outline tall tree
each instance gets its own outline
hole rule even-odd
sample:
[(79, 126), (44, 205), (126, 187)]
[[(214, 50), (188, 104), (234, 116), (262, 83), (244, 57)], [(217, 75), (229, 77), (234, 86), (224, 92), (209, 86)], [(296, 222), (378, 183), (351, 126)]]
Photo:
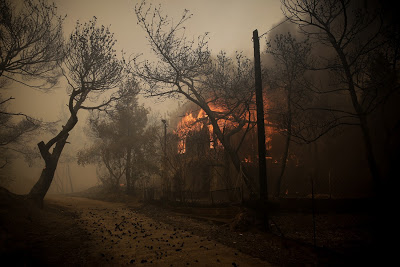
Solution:
[[(8, 0), (0, 0), (0, 79), (14, 81), (33, 87), (44, 88), (50, 88), (57, 82), (59, 74), (57, 66), (62, 60), (64, 56), (63, 51), (63, 33), (62, 28), (63, 18), (57, 15), (56, 6), (47, 2), (46, 0), (24, 0), (16, 3)], [(39, 80), (40, 84), (28, 84), (24, 81), (31, 79)]]
[(394, 193), (393, 189), (399, 173), (398, 163), (400, 146), (399, 141), (400, 123), (399, 110), (400, 88), (398, 84), (398, 59), (399, 43), (395, 33), (398, 33), (398, 23), (393, 23), (390, 17), (383, 17), (384, 6), (372, 1), (369, 6), (366, 1), (332, 0), (323, 1), (307, 0), (298, 1), (288, 0), (282, 0), (284, 13), (289, 20), (298, 25), (302, 32), (318, 42), (328, 50), (319, 68), (327, 70), (335, 82), (335, 87), (320, 88), (318, 92), (333, 96), (340, 93), (344, 98), (340, 106), (333, 107), (327, 106), (318, 109), (334, 114), (342, 124), (355, 125), (359, 127), (366, 154), (369, 170), (371, 175), (376, 198), (375, 204), (371, 209), (373, 216), (373, 230), (376, 252), (384, 252), (376, 258), (388, 260), (395, 254), (391, 250), (388, 240), (393, 228), (391, 214)]
[(39, 150), (42, 157), (45, 162), (45, 166), (38, 181), (31, 190), (28, 197), (41, 204), (48, 190), (53, 179), (60, 155), (66, 143), (70, 131), (74, 128), (78, 121), (78, 111), (82, 109), (87, 110), (104, 110), (118, 98), (116, 95), (112, 94), (101, 103), (90, 103), (91, 98), (98, 99), (102, 93), (108, 92), (119, 85), (123, 68), (122, 62), (117, 59), (114, 48), (115, 42), (113, 35), (108, 28), (96, 25), (96, 17), (87, 23), (83, 24), (77, 23), (76, 28), (70, 36), (69, 41), (66, 45), (66, 56), (63, 66), (63, 73), (68, 82), (70, 92), (68, 105), (70, 116), (68, 120), (56, 136), (46, 142), (41, 141), (38, 145)]
[[(302, 32), (325, 47), (330, 49), (325, 55), (332, 55), (322, 59), (319, 69), (327, 69), (335, 80), (335, 88), (329, 87), (319, 89), (319, 93), (330, 95), (341, 93), (346, 93), (347, 97), (344, 101), (348, 101), (352, 109), (339, 107), (330, 107), (318, 109), (335, 114), (336, 120), (349, 125), (357, 125), (361, 131), (370, 172), (376, 192), (380, 195), (383, 191), (385, 179), (381, 167), (378, 163), (377, 155), (372, 136), (371, 117), (378, 109), (387, 103), (386, 99), (397, 94), (400, 88), (393, 83), (389, 86), (371, 89), (370, 85), (371, 79), (370, 67), (380, 53), (389, 56), (381, 58), (389, 64), (396, 61), (392, 54), (386, 51), (393, 51), (397, 47), (390, 46), (387, 33), (387, 27), (390, 23), (386, 24), (382, 16), (381, 9), (370, 6), (364, 5), (357, 1), (343, 0), (315, 1), (305, 0), (300, 1), (282, 0), (283, 9), (286, 16), (290, 21), (298, 25)], [(388, 79), (388, 75), (381, 77), (381, 83)], [(395, 129), (392, 124), (391, 131)]]
[(297, 136), (295, 132), (299, 130), (296, 124), (296, 120), (300, 117), (301, 109), (304, 105), (305, 99), (307, 99), (303, 81), (310, 56), (311, 46), (307, 39), (303, 41), (298, 41), (289, 33), (275, 36), (274, 40), (267, 43), (267, 54), (271, 54), (275, 64), (267, 72), (267, 82), (269, 86), (269, 94), (277, 94), (277, 97), (271, 101), (273, 107), (269, 107), (270, 113), (272, 109), (275, 116), (278, 116), (276, 124), (282, 134), (286, 136), (283, 154), (281, 161), (281, 169), (277, 181), (275, 193), (277, 197), (281, 192), (281, 186), (286, 167), (289, 151), (290, 144), (294, 135)]
[(120, 89), (121, 96), (113, 109), (108, 111), (106, 115), (101, 117), (93, 113), (89, 120), (92, 134), (96, 141), (91, 148), (83, 150), (78, 153), (78, 163), (83, 164), (96, 163), (98, 167), (105, 166), (108, 173), (102, 181), (105, 186), (111, 186), (112, 189), (116, 189), (125, 174), (127, 189), (127, 193), (133, 194), (135, 191), (135, 185), (138, 180), (143, 179), (158, 170), (155, 158), (156, 154), (155, 142), (154, 138), (156, 133), (152, 127), (148, 125), (148, 110), (138, 103), (137, 96), (139, 92), (139, 88), (136, 82), (132, 79), (128, 79)]
[[(0, 0), (0, 88), (4, 88), (7, 84), (15, 82), (31, 87), (43, 89), (49, 89), (56, 84), (60, 75), (58, 65), (64, 57), (63, 48), (64, 39), (62, 29), (63, 18), (57, 15), (56, 6), (44, 0), (35, 1), (29, 0), (18, 1)], [(21, 142), (28, 137), (29, 133), (44, 127), (46, 124), (25, 114), (18, 112), (9, 112), (8, 107), (15, 97), (4, 97), (0, 92), (0, 149), (3, 163), (9, 162), (15, 151), (27, 157), (33, 154), (26, 148), (21, 148)]]
[[(222, 51), (216, 58), (212, 58), (207, 43), (207, 34), (198, 37), (196, 41), (187, 39), (184, 33), (184, 24), (191, 16), (186, 9), (180, 19), (175, 24), (166, 16), (162, 14), (160, 8), (148, 6), (143, 3), (136, 6), (135, 10), (138, 22), (147, 35), (151, 47), (158, 60), (152, 63), (145, 61), (140, 62), (136, 57), (133, 66), (133, 72), (144, 81), (147, 86), (149, 96), (166, 97), (182, 97), (200, 107), (206, 114), (209, 121), (213, 128), (213, 133), (230, 156), (233, 164), (238, 172), (244, 172), (244, 181), (251, 193), (256, 193), (254, 181), (243, 167), (237, 152), (230, 140), (231, 136), (241, 131), (247, 123), (246, 115), (249, 111), (249, 107), (252, 102), (254, 85), (252, 75), (252, 65), (248, 59), (238, 54), (235, 60), (228, 57)], [(224, 127), (226, 121), (232, 121), (229, 127)]]

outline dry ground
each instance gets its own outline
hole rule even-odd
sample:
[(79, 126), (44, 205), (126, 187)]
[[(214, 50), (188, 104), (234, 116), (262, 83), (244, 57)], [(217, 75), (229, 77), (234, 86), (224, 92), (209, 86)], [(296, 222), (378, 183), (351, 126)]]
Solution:
[(134, 210), (134, 204), (115, 203), (76, 197), (60, 196), (47, 196), (45, 203), (45, 207), (42, 211), (33, 207), (27, 208), (17, 204), (1, 205), (1, 248), (2, 258), (9, 260), (18, 266), (50, 265), (65, 266), (79, 265), (84, 266), (120, 266), (130, 264), (140, 265), (171, 266), (185, 266), (189, 265), (206, 266), (272, 266), (270, 263), (247, 255), (213, 240), (150, 218)]
[[(195, 216), (157, 205), (143, 204), (133, 198), (108, 196), (105, 201), (73, 196), (47, 196), (43, 210), (27, 205), (23, 198), (1, 190), (0, 195), (0, 252), (3, 259), (11, 260), (15, 266), (34, 266), (38, 265), (67, 266), (120, 266), (124, 265), (185, 266), (189, 265), (202, 266), (362, 266), (370, 262), (371, 250), (363, 247), (363, 232), (358, 229), (348, 229), (346, 221), (350, 215), (333, 216), (336, 220), (333, 227), (324, 232), (320, 229), (317, 249), (312, 246), (310, 227), (302, 228), (303, 225), (309, 226), (310, 214), (284, 214), (274, 219), (285, 234), (284, 239), (275, 232), (266, 233), (253, 227), (246, 231), (233, 231), (228, 223), (224, 225), (224, 220)], [(318, 224), (321, 229), (331, 216), (318, 216)], [(301, 222), (306, 219), (306, 225)]]

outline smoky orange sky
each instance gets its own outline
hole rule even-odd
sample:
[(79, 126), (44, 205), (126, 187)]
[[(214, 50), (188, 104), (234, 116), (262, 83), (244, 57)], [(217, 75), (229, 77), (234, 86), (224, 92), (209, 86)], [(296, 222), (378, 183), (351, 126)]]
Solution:
[[(190, 0), (156, 0), (158, 1), (147, 1), (155, 6), (161, 4), (163, 12), (176, 20), (180, 18), (184, 9), (188, 9), (193, 15), (186, 25), (187, 36), (197, 36), (209, 31), (209, 47), (215, 55), (222, 49), (230, 55), (236, 51), (241, 51), (250, 58), (252, 57), (252, 33), (255, 28), (262, 34), (271, 28), (283, 18), (279, 0), (206, 0), (202, 1)], [(151, 58), (144, 31), (137, 25), (134, 10), (135, 5), (142, 1), (136, 0), (55, 0), (60, 15), (67, 15), (64, 25), (64, 33), (67, 38), (78, 20), (83, 23), (96, 16), (98, 20), (98, 24), (109, 25), (117, 40), (117, 52), (123, 50), (128, 54), (143, 54), (143, 58)], [(45, 94), (41, 92), (13, 84), (8, 93), (17, 99), (9, 108), (22, 112), (47, 120), (57, 120), (67, 98), (65, 87), (65, 81), (60, 81), (59, 85), (50, 92)], [(154, 104), (154, 99), (148, 99), (144, 102), (155, 111), (163, 112), (174, 107), (174, 101)]]
[[(223, 49), (228, 55), (241, 50), (248, 58), (253, 58), (252, 35), (253, 30), (258, 29), (260, 34), (266, 32), (283, 19), (279, 0), (206, 0), (202, 1), (194, 0), (157, 0), (147, 2), (153, 5), (161, 5), (163, 13), (178, 21), (184, 10), (188, 9), (193, 16), (186, 24), (186, 36), (195, 37), (209, 31), (209, 48), (214, 55)], [(64, 32), (66, 39), (74, 28), (78, 19), (82, 24), (96, 16), (99, 25), (109, 26), (117, 41), (117, 53), (123, 50), (128, 54), (143, 54), (143, 58), (152, 59), (144, 31), (137, 25), (134, 7), (142, 0), (55, 0), (59, 15), (66, 15), (64, 26)], [(46, 121), (65, 120), (67, 112), (66, 106), (67, 100), (66, 83), (62, 78), (58, 85), (47, 93), (13, 83), (3, 90), (3, 96), (11, 96), (16, 98), (9, 107), (9, 111), (21, 112)], [(158, 102), (151, 98), (141, 99), (146, 107), (150, 107), (152, 112), (164, 117), (169, 110), (174, 111), (178, 105), (177, 101)], [(83, 130), (86, 119), (85, 111), (81, 111), (79, 123), (72, 132), (70, 139), (80, 140), (68, 150), (72, 151), (85, 145)], [(33, 140), (33, 146), (40, 140)], [(25, 170), (18, 165), (18, 171)], [(37, 175), (30, 170), (30, 176)], [(265, 46), (265, 41), (261, 41), (261, 46)], [(38, 178), (41, 167), (37, 171)], [(37, 137), (42, 139), (47, 137)]]

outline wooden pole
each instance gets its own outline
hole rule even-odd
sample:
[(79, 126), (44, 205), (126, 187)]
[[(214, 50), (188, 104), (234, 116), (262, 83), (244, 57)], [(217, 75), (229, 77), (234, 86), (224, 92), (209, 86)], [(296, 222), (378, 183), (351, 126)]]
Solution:
[(315, 248), (316, 246), (316, 226), (315, 209), (315, 204), (314, 187), (314, 180), (312, 176), (311, 178), (311, 185), (312, 203), (312, 212), (313, 230), (313, 242)]
[(169, 193), (166, 170), (167, 160), (167, 123), (165, 119), (163, 119), (161, 120), (164, 125), (164, 145), (163, 149), (164, 155), (162, 165), (162, 175), (163, 191), (163, 197), (169, 199), (168, 193)]
[(73, 187), (72, 181), (70, 173), (70, 167), (68, 162), (67, 167), (67, 173), (70, 184), (71, 193), (72, 193), (74, 192)]
[(259, 39), (257, 30), (254, 30), (253, 33), (254, 55), (255, 69), (255, 83), (256, 97), (257, 119), (258, 143), (259, 167), (259, 173), (260, 195), (260, 201), (263, 206), (266, 226), (268, 229), (268, 217), (266, 204), (268, 199), (267, 178), (266, 154), (265, 135), (263, 100), (262, 83), (261, 72), (260, 49)]

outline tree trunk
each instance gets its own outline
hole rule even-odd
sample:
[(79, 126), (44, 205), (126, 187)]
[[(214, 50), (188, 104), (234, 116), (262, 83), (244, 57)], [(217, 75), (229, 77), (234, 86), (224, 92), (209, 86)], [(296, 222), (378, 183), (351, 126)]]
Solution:
[(381, 186), (381, 180), (379, 168), (375, 158), (375, 155), (373, 149), (369, 126), (365, 112), (359, 102), (355, 88), (352, 74), (346, 56), (341, 48), (338, 44), (333, 41), (331, 42), (337, 53), (341, 61), (345, 74), (347, 81), (348, 89), (352, 102), (354, 108), (360, 122), (360, 127), (362, 132), (364, 144), (366, 149), (366, 155), (376, 194), (379, 195), (383, 192)]
[(282, 163), (280, 173), (278, 177), (276, 188), (276, 197), (278, 197), (280, 196), (282, 183), (283, 177), (286, 169), (288, 154), (290, 141), (291, 139), (291, 134), (288, 133), (285, 144), (284, 153), (283, 157), (282, 158)]
[[(191, 91), (195, 96), (195, 98), (191, 97), (190, 95), (181, 90), (180, 91), (185, 97), (197, 105), (204, 110), (208, 117), (213, 127), (213, 131), (222, 145), (229, 155), (235, 168), (238, 173), (242, 173), (243, 179), (247, 188), (249, 189), (251, 197), (256, 197), (256, 189), (254, 185), (254, 181), (249, 174), (246, 168), (242, 165), (239, 157), (235, 149), (231, 145), (229, 141), (221, 131), (218, 124), (216, 117), (214, 113), (210, 108), (208, 104), (200, 94), (193, 89)], [(184, 81), (181, 81), (189, 87), (193, 86)]]
[(231, 180), (230, 169), (230, 157), (229, 155), (225, 150), (223, 154), (224, 165), (223, 176), (225, 183), (225, 187), (228, 188), (233, 188), (232, 179)]
[(132, 152), (131, 151), (131, 147), (127, 147), (127, 152), (126, 169), (126, 174), (127, 192), (129, 194), (133, 194), (133, 187), (131, 173), (131, 156)]
[(220, 129), (218, 124), (212, 112), (208, 107), (206, 104), (204, 107), (202, 107), (205, 111), (209, 118), (213, 127), (213, 130), (219, 140), (230, 157), (234, 166), (238, 173), (242, 172), (244, 181), (252, 196), (254, 196), (256, 191), (255, 190), (255, 186), (253, 185), (253, 181), (249, 178), (250, 176), (248, 173), (247, 169), (243, 166), (242, 165), (239, 157), (235, 150), (234, 150), (229, 142), (224, 136)]
[(388, 198), (388, 192), (385, 192), (384, 184), (378, 164), (375, 157), (367, 116), (359, 101), (355, 87), (351, 70), (344, 52), (338, 44), (334, 42), (334, 37), (331, 42), (339, 57), (344, 70), (348, 86), (348, 91), (352, 101), (353, 106), (359, 120), (366, 153), (367, 160), (372, 179), (375, 196), (375, 201), (371, 210), (373, 215), (372, 228), (374, 243), (379, 246), (377, 249), (382, 249), (382, 251), (386, 251), (384, 255), (380, 255), (381, 258), (387, 258), (388, 245), (387, 238), (391, 233), (387, 229), (393, 229), (388, 226), (388, 222), (392, 220), (387, 216), (391, 211), (387, 210), (390, 205), (390, 201)]
[(67, 133), (62, 139), (56, 142), (56, 146), (51, 154), (47, 151), (43, 151), (44, 143), (40, 142), (38, 145), (45, 162), (45, 168), (43, 169), (40, 177), (36, 184), (34, 185), (28, 195), (28, 198), (41, 207), (43, 206), (43, 200), (53, 180), (56, 168), (58, 164), (59, 158), (64, 147), (68, 137)]
[(51, 162), (46, 162), (46, 166), (45, 167), (42, 171), (41, 175), (38, 181), (31, 190), (28, 196), (28, 198), (32, 200), (36, 203), (37, 203), (41, 208), (43, 204), (43, 200), (52, 182), (57, 165), (57, 163), (50, 161)]
[(281, 169), (280, 174), (278, 178), (276, 189), (276, 197), (279, 197), (281, 192), (282, 181), (286, 168), (288, 153), (291, 139), (292, 131), (292, 121), (291, 100), (291, 88), (290, 86), (287, 98), (288, 112), (287, 136), (285, 145), (284, 156), (283, 154)]
[[(239, 157), (235, 149), (231, 145), (228, 139), (222, 132), (219, 127), (216, 117), (214, 113), (210, 108), (207, 102), (204, 100), (202, 96), (198, 94), (194, 89), (192, 92), (195, 96), (194, 98), (187, 94), (182, 91), (180, 91), (185, 97), (197, 105), (204, 110), (208, 117), (213, 127), (213, 132), (221, 143), (225, 150), (229, 155), (235, 168), (238, 173), (242, 173), (243, 179), (247, 188), (249, 189), (251, 198), (256, 197), (256, 188), (254, 184), (254, 181), (249, 174), (246, 168), (242, 165)], [(192, 85), (186, 83), (189, 87)]]
[[(42, 140), (39, 144), (38, 142), (38, 147), (41, 155), (45, 162), (45, 166), (39, 179), (33, 187), (28, 195), (28, 199), (32, 200), (40, 206), (42, 207), (44, 198), (53, 180), (56, 168), (57, 168), (59, 158), (63, 149), (65, 145), (70, 132), (74, 127), (78, 121), (77, 113), (86, 97), (88, 92), (84, 93), (78, 101), (73, 105), (75, 97), (79, 94), (79, 91), (73, 91), (71, 95), (70, 95), (68, 107), (71, 115), (67, 122), (59, 133), (45, 144)], [(50, 149), (54, 146), (52, 153), (50, 153)]]

